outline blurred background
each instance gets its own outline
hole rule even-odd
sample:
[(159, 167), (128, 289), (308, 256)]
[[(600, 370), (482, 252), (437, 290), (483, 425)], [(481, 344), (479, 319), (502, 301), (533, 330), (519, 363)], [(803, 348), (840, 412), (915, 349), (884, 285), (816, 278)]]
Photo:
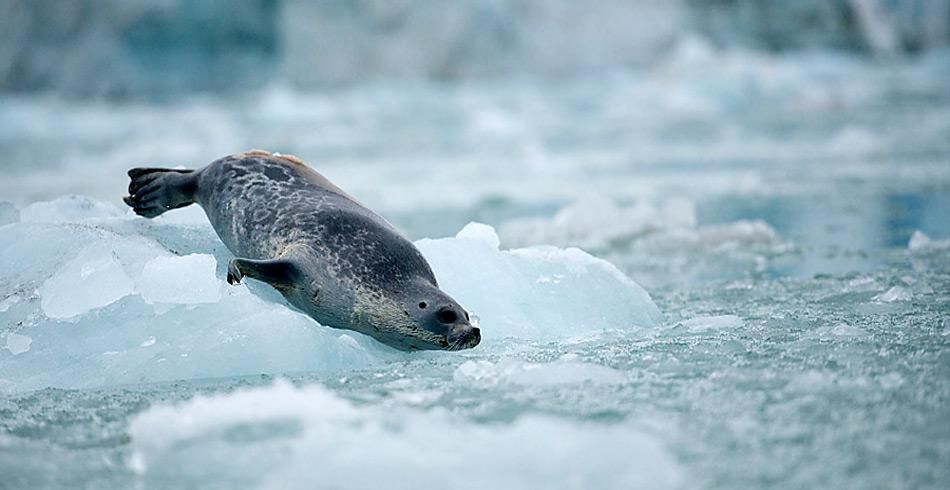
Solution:
[[(950, 0), (378, 0), (0, 0), (0, 390), (107, 385), (95, 390), (44, 389), (0, 397), (0, 476), (22, 488), (118, 488), (192, 482), (282, 488), (365, 478), (414, 487), (469, 485), (506, 488), (514, 475), (539, 487), (682, 488), (950, 488), (950, 52)], [(420, 241), (446, 290), (482, 319), (483, 342), (477, 349), (443, 356), (378, 352), (372, 343), (318, 327), (265, 295), (232, 288), (199, 306), (191, 293), (221, 289), (229, 255), (195, 205), (148, 222), (123, 206), (130, 166), (196, 167), (252, 147), (297, 155), (415, 239), (453, 235), (473, 219), (495, 227), (503, 249), (534, 245), (575, 246), (611, 262), (646, 289), (664, 316), (655, 329), (638, 324), (635, 315), (653, 305), (629, 299), (630, 284), (602, 263), (575, 251), (540, 248), (480, 256), (468, 240)], [(302, 370), (295, 382), (324, 385), (335, 395), (264, 388), (256, 396), (275, 405), (245, 422), (249, 399), (225, 392)], [(199, 393), (219, 393), (218, 401), (179, 410), (161, 406)], [(217, 271), (169, 260), (193, 252)], [(142, 283), (173, 299), (151, 305)], [(339, 412), (337, 395), (368, 411)], [(434, 262), (436, 246), (465, 259)], [(643, 441), (621, 425), (631, 423), (658, 442)], [(382, 466), (367, 473), (365, 456)]]
[[(471, 219), (492, 223), (509, 246), (543, 243), (581, 246), (616, 262), (647, 284), (754, 273), (801, 274), (847, 270), (867, 261), (848, 247), (857, 240), (876, 249), (906, 244), (914, 229), (940, 236), (950, 235), (950, 87), (950, 0), (605, 0), (583, 3), (567, 0), (416, 1), (182, 0), (1, 0), (0, 19), (0, 198), (19, 206), (72, 193), (119, 203), (128, 167), (146, 165), (198, 167), (221, 156), (255, 147), (296, 154), (415, 237), (450, 235)], [(660, 250), (669, 256), (662, 263), (642, 258)]]
[(337, 0), (321, 2), (294, 0), (75, 0), (3, 1), (0, 89), (20, 93), (49, 91), (79, 98), (95, 97), (168, 99), (192, 92), (230, 93), (258, 89), (279, 81), (299, 89), (321, 89), (384, 79), (458, 81), (528, 75), (550, 78), (602, 75), (617, 68), (650, 65), (669, 57), (676, 44), (688, 35), (700, 36), (717, 46), (780, 52), (829, 49), (871, 56), (905, 56), (945, 45), (950, 35), (950, 8), (945, 0), (804, 0), (792, 2), (769, 0), (600, 0), (584, 6), (568, 0), (463, 0), (454, 2)]

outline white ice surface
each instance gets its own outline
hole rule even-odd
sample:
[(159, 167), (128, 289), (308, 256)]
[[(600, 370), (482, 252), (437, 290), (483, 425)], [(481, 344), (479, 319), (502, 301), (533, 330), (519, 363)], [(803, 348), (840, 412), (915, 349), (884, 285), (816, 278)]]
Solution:
[(67, 195), (54, 200), (38, 202), (29, 205), (20, 211), (20, 221), (25, 222), (45, 222), (64, 223), (122, 216), (122, 212), (113, 204), (78, 195)]
[(132, 279), (126, 274), (115, 250), (98, 244), (83, 248), (77, 256), (66, 264), (42, 284), (38, 291), (40, 296), (43, 313), (51, 319), (68, 319), (92, 310), (107, 306), (132, 293), (135, 287)]
[(681, 470), (666, 449), (630, 422), (609, 425), (585, 423), (538, 415), (524, 416), (509, 423), (475, 425), (446, 410), (354, 405), (316, 384), (298, 389), (280, 380), (273, 385), (213, 396), (198, 396), (178, 406), (154, 406), (133, 418), (130, 429), (134, 451), (129, 465), (147, 481), (185, 485), (190, 482), (213, 481), (266, 489), (300, 488), (300, 482), (313, 482), (319, 488), (434, 488), (483, 489), (492, 488), (601, 489), (672, 488), (681, 483)]
[[(270, 373), (348, 370), (418, 355), (397, 352), (357, 333), (326, 328), (288, 306), (273, 289), (253, 281), (232, 288), (224, 280), (229, 254), (205, 220), (175, 218), (175, 212), (151, 222), (125, 213), (116, 217), (109, 205), (86, 198), (70, 197), (28, 207), (21, 222), (6, 225), (0, 237), (0, 306), (0, 327), (13, 348), (0, 349), (0, 379), (5, 389), (22, 390), (51, 386), (76, 387)], [(454, 238), (420, 240), (417, 245), (430, 262), (442, 287), (479, 318), (484, 350), (501, 342), (573, 336), (589, 332), (654, 326), (660, 313), (646, 292), (612, 265), (577, 249), (562, 249), (549, 246), (499, 251), (497, 234), (488, 225), (470, 224)], [(72, 221), (58, 221), (55, 211), (80, 203), (86, 212), (67, 214)], [(23, 344), (10, 334), (32, 338), (29, 350), (13, 355)]]
[(224, 283), (215, 275), (217, 264), (214, 256), (207, 254), (191, 254), (184, 256), (158, 256), (148, 261), (145, 265), (138, 286), (138, 291), (147, 303), (164, 303), (187, 304), (215, 303), (221, 300)]
[(454, 238), (419, 240), (416, 244), (431, 264), (442, 288), (479, 317), (484, 335), (538, 338), (545, 336), (569, 336), (586, 331), (637, 326), (654, 326), (661, 316), (658, 309), (644, 290), (610, 263), (592, 256), (579, 249), (543, 246), (499, 251), (497, 235), (486, 225), (471, 222)]

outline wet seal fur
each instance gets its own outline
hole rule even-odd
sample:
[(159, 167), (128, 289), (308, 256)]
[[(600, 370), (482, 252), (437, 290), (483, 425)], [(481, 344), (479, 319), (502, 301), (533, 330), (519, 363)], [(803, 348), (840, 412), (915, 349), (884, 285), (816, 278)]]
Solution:
[(368, 209), (295, 156), (255, 150), (218, 159), (200, 170), (179, 170), (156, 168), (135, 168), (130, 170), (129, 196), (123, 199), (138, 214), (151, 219), (169, 210), (198, 203), (204, 210), (217, 234), (235, 257), (228, 264), (228, 282), (235, 285), (246, 276), (266, 282), (279, 291), (290, 303), (326, 326), (357, 331), (400, 350), (457, 350), (476, 346), (480, 340), (480, 330), (470, 324), (468, 313), (440, 289), (429, 265), (415, 246), (384, 219)]

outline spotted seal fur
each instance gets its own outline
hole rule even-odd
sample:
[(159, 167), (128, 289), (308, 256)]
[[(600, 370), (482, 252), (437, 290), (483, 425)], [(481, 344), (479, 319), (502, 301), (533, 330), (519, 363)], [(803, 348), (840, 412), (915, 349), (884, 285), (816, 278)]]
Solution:
[(156, 168), (134, 168), (129, 171), (129, 195), (123, 199), (137, 214), (151, 219), (167, 211), (197, 203), (203, 208), (216, 232), (235, 257), (228, 264), (228, 282), (234, 285), (247, 276), (267, 283), (279, 291), (289, 303), (328, 327), (354, 330), (400, 350), (455, 350), (474, 347), (480, 342), (480, 331), (470, 323), (468, 313), (452, 298), (440, 290), (432, 270), (418, 249), (386, 220), (364, 206), (295, 156), (255, 150), (218, 159), (200, 170), (179, 170)]

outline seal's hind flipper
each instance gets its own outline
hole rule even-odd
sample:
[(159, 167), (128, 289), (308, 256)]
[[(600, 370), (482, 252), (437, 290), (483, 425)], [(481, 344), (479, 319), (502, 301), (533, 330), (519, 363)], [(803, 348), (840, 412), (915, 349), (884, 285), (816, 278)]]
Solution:
[(278, 289), (289, 289), (295, 287), (295, 281), (300, 275), (298, 266), (293, 261), (286, 259), (256, 260), (250, 259), (236, 258), (229, 261), (227, 279), (229, 284), (237, 284), (246, 276), (265, 282)]
[(128, 189), (129, 195), (122, 200), (133, 209), (135, 213), (148, 218), (153, 218), (160, 215), (168, 210), (186, 206), (195, 202), (194, 194), (197, 190), (197, 176), (193, 170), (184, 170), (153, 168), (134, 168), (128, 171), (130, 182)]

